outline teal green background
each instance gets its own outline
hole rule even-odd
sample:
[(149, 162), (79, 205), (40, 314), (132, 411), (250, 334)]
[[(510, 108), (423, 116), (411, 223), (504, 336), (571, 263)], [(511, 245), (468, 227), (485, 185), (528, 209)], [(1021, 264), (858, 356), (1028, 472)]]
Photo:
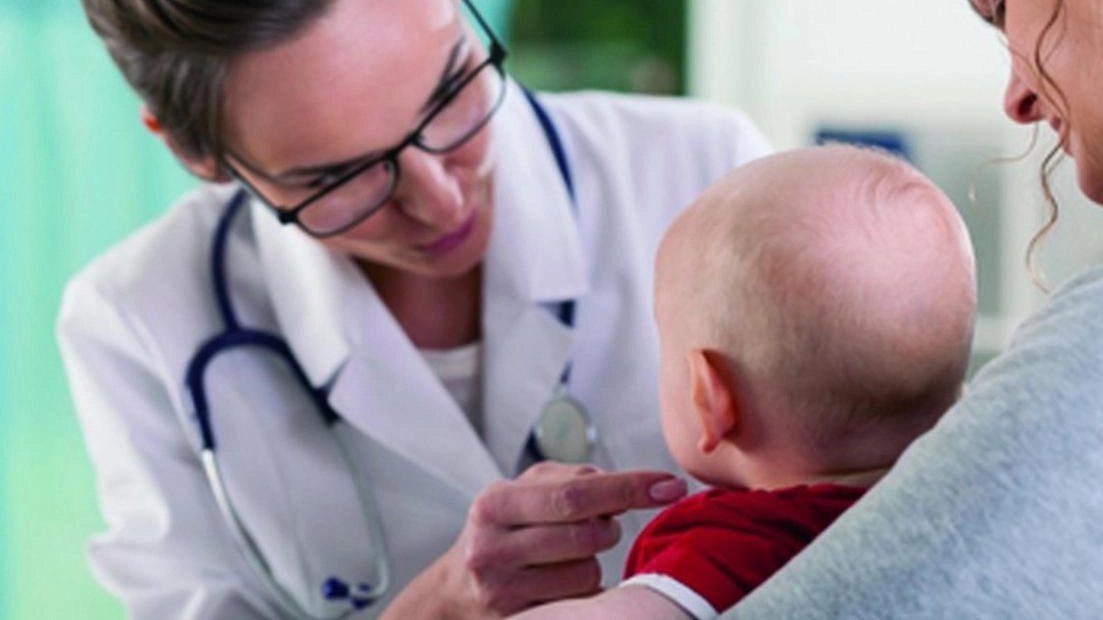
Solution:
[(123, 609), (93, 582), (82, 553), (85, 540), (103, 526), (96, 507), (94, 480), (73, 412), (52, 328), (65, 281), (92, 257), (161, 211), (174, 197), (193, 184), (156, 140), (144, 132), (137, 120), (138, 100), (130, 93), (85, 22), (77, 2), (0, 0), (0, 325), (0, 577), (0, 619), (121, 618)]
[[(0, 0), (0, 620), (17, 620), (122, 618), (124, 609), (93, 580), (82, 553), (88, 537), (104, 527), (97, 508), (93, 473), (83, 446), (52, 329), (65, 282), (96, 255), (163, 211), (180, 194), (196, 184), (138, 121), (139, 101), (130, 91), (87, 24), (77, 0)], [(509, 0), (479, 0), (496, 23), (501, 21)]]

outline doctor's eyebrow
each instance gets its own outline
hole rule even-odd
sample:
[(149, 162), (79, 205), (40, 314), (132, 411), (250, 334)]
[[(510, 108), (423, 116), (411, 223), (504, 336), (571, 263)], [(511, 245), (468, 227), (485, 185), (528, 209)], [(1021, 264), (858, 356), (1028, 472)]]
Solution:
[[(457, 72), (456, 65), (468, 47), (468, 40), (466, 36), (462, 36), (450, 49), (449, 55), (436, 85), (419, 110), (419, 115), (428, 112), (451, 91), (451, 87), (464, 73), (461, 67)], [(334, 162), (293, 168), (270, 176), (271, 180), (278, 181), (285, 180), (289, 177), (314, 176), (330, 174), (337, 174), (355, 165), (377, 157), (389, 150), (389, 146), (387, 149), (379, 149), (350, 159)]]

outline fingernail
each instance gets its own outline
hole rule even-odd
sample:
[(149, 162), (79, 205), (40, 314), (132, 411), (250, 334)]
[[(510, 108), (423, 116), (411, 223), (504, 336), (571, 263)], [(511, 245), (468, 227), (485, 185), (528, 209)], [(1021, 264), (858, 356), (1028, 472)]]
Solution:
[(669, 502), (682, 498), (687, 492), (687, 486), (685, 481), (679, 478), (670, 478), (654, 484), (649, 488), (649, 495), (653, 500), (661, 502)]

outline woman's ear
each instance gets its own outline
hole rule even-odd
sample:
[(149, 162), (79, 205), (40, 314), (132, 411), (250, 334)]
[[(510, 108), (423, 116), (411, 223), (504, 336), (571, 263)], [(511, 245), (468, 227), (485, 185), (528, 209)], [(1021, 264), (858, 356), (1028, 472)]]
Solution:
[(721, 359), (717, 353), (702, 349), (695, 349), (687, 353), (687, 363), (689, 367), (691, 407), (695, 414), (701, 431), (698, 447), (703, 453), (708, 454), (715, 450), (723, 439), (738, 429), (740, 414), (733, 389), (728, 383), (720, 369)]
[(196, 159), (185, 154), (176, 142), (166, 134), (160, 123), (151, 112), (146, 104), (142, 104), (139, 113), (142, 124), (153, 134), (165, 144), (179, 161), (194, 175), (204, 180), (212, 182), (226, 182), (230, 180), (229, 176), (219, 167), (213, 158)]

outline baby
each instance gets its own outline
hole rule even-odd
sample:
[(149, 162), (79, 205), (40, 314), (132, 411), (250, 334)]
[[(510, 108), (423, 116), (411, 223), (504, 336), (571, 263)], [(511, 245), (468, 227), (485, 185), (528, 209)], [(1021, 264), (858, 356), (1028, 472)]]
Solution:
[(737, 169), (705, 192), (671, 227), (661, 245), (657, 259), (655, 312), (661, 339), (661, 399), (664, 435), (674, 456), (691, 475), (715, 488), (682, 500), (656, 517), (635, 541), (621, 585), (592, 598), (554, 603), (521, 614), (527, 620), (543, 618), (710, 618), (734, 604), (793, 557), (884, 474), (910, 442), (930, 428), (960, 395), (971, 345), (976, 299), (972, 250), (962, 220), (947, 197), (907, 163), (876, 152), (842, 145), (795, 150), (764, 158)]

